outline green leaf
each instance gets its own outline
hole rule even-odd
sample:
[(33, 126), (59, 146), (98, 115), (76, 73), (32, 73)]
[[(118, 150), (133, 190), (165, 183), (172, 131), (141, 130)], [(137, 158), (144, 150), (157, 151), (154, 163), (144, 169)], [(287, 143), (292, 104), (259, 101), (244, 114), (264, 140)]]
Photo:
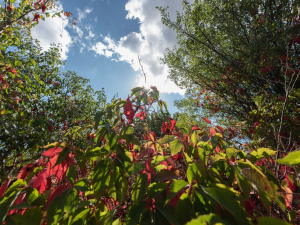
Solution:
[(96, 131), (97, 127), (98, 129), (99, 123), (101, 119), (106, 113), (107, 112), (102, 112), (104, 111), (100, 112), (97, 112), (95, 116), (95, 123), (94, 128)]
[(126, 140), (127, 143), (133, 143), (140, 146), (141, 145), (140, 141), (136, 138), (135, 138), (133, 134), (125, 134), (119, 137), (121, 138), (118, 139), (122, 139)]
[(12, 206), (14, 202), (18, 196), (19, 193), (16, 191), (12, 191), (8, 194), (9, 193), (5, 193), (5, 195), (0, 198), (0, 220), (2, 224), (5, 220), (6, 216), (9, 211), (11, 204)]
[(236, 219), (238, 221), (242, 224), (252, 224), (251, 220), (248, 216), (247, 212), (245, 211), (244, 206), (238, 199), (239, 199), (239, 194), (231, 188), (230, 188), (225, 185), (217, 184), (216, 187), (206, 188), (202, 187), (203, 190), (216, 201), (223, 207), (227, 209)]
[(11, 194), (12, 192), (16, 191), (20, 188), (22, 188), (27, 185), (26, 181), (25, 181), (21, 179), (20, 179), (16, 181), (6, 190), (5, 195), (7, 196)]
[(37, 208), (33, 208), (31, 209), (27, 209), (24, 213), (23, 215), (19, 214), (14, 215), (7, 218), (6, 223), (7, 221), (7, 225), (13, 224), (30, 225), (39, 225), (42, 219), (43, 214), (41, 210)]
[(246, 177), (260, 190), (264, 192), (276, 201), (276, 203), (280, 206), (282, 210), (285, 210), (286, 208), (284, 197), (281, 193), (278, 192), (278, 188), (274, 183), (269, 181), (266, 176), (262, 175), (258, 172), (257, 171), (252, 169), (253, 168), (246, 168), (241, 170), (241, 174), (242, 174)]
[(96, 148), (85, 154), (83, 155), (85, 156), (80, 157), (79, 160), (81, 161), (85, 159), (88, 159), (101, 156), (102, 155), (108, 155), (109, 153), (109, 151), (108, 150), (104, 148), (96, 147)]
[(135, 202), (138, 202), (143, 201), (146, 190), (148, 178), (148, 174), (146, 173), (144, 173), (140, 175), (136, 178), (136, 181), (133, 187), (131, 192), (132, 196), (132, 200)]
[(189, 193), (183, 193), (180, 198), (176, 206), (176, 217), (180, 223), (181, 224), (185, 224), (189, 221), (192, 216), (193, 203), (192, 202), (189, 196)]
[(271, 150), (268, 148), (261, 148), (257, 149), (255, 152), (255, 150), (251, 152), (251, 156), (253, 157), (255, 161), (266, 157), (269, 157), (276, 154), (276, 151)]
[(155, 198), (158, 195), (165, 190), (168, 185), (168, 183), (154, 183), (156, 182), (152, 183), (148, 186), (147, 191), (147, 195), (149, 199)]
[(41, 166), (38, 167), (34, 168), (34, 170), (27, 176), (25, 180), (26, 180), (27, 183), (39, 172), (44, 168)]
[(175, 212), (171, 212), (174, 211), (172, 206), (170, 205), (166, 205), (164, 206), (160, 204), (156, 203), (155, 206), (161, 213), (171, 224), (176, 225), (180, 225), (180, 224), (175, 217)]
[(75, 213), (74, 214), (74, 215), (71, 225), (81, 225), (86, 224), (87, 219), (89, 218), (90, 212), (91, 209), (87, 208), (89, 209), (77, 209)]
[(77, 171), (75, 166), (74, 165), (70, 165), (68, 169), (66, 175), (66, 177), (73, 185), (77, 176)]
[(22, 62), (20, 61), (15, 61), (15, 66), (22, 66)]
[(286, 221), (272, 217), (260, 217), (256, 220), (258, 221), (258, 225), (289, 225), (291, 224)]
[(155, 166), (164, 161), (168, 159), (170, 157), (168, 156), (163, 156), (159, 155), (154, 157), (153, 158), (151, 162), (151, 167)]
[(37, 65), (36, 64), (36, 61), (34, 59), (30, 58), (30, 60), (33, 66)]
[[(186, 223), (186, 225), (208, 225), (221, 224), (219, 225), (225, 224), (223, 220), (221, 220), (221, 218), (217, 215), (212, 213), (207, 215), (202, 215), (198, 217), (197, 218), (190, 221), (191, 222)], [(228, 224), (227, 222), (226, 224)]]
[(173, 141), (175, 138), (175, 136), (171, 135), (166, 135), (162, 138), (160, 139), (155, 143), (162, 144), (166, 144)]
[(229, 160), (233, 157), (234, 157), (236, 153), (240, 152), (240, 150), (233, 148), (227, 148), (226, 150), (226, 154), (229, 159)]
[(126, 224), (127, 225), (136, 225), (138, 222), (141, 216), (141, 214), (144, 210), (147, 204), (145, 201), (142, 201), (137, 204), (133, 204), (129, 209), (128, 214), (128, 218)]
[(93, 187), (97, 198), (101, 197), (105, 192), (107, 187), (108, 187), (110, 179), (110, 173), (111, 169), (110, 166), (111, 162), (109, 158), (107, 158), (107, 159), (99, 161), (94, 169), (93, 180), (92, 178), (93, 183)]
[(235, 177), (237, 181), (239, 186), (243, 193), (246, 196), (247, 200), (250, 196), (250, 194), (252, 187), (251, 182), (249, 182), (249, 180), (240, 174), (241, 169), (238, 166), (235, 171)]
[(72, 215), (75, 211), (78, 204), (79, 198), (78, 192), (74, 189), (70, 189), (69, 191), (64, 191), (61, 195), (56, 197), (50, 204), (48, 208), (47, 215), (47, 224), (51, 225), (54, 224), (54, 225), (58, 224), (58, 223), (60, 219), (63, 215), (65, 211), (70, 215)]
[(211, 162), (210, 160), (212, 166), (214, 164), (217, 162), (222, 160), (226, 160), (223, 156), (219, 155), (214, 155), (216, 156), (211, 156), (210, 158)]
[(194, 146), (196, 146), (197, 142), (197, 138), (198, 140), (196, 132), (193, 132), (191, 136), (191, 140)]
[(82, 178), (80, 179), (75, 183), (74, 187), (78, 190), (84, 192), (89, 191), (90, 187), (89, 189), (89, 183), (86, 179)]
[(33, 207), (27, 202), (22, 202), (18, 204), (13, 206), (13, 207), (10, 208), (12, 209), (25, 209)]
[(170, 143), (170, 150), (172, 155), (178, 154), (177, 153), (181, 150), (183, 146), (180, 140), (179, 139), (175, 139), (171, 142)]
[(45, 13), (45, 14), (47, 18), (51, 16), (50, 15), (49, 13)]
[(198, 168), (198, 164), (199, 163), (195, 162), (189, 166), (187, 170), (187, 178), (190, 185), (192, 184), (194, 179), (197, 174)]
[(290, 152), (289, 154), (282, 159), (278, 159), (277, 162), (281, 164), (291, 166), (296, 165), (300, 165), (300, 150), (298, 151)]
[(185, 188), (188, 184), (186, 181), (182, 180), (173, 180), (173, 182), (170, 186), (170, 190), (169, 191), (170, 195), (167, 197), (166, 204), (170, 202), (181, 190)]
[(67, 158), (69, 154), (71, 149), (67, 147), (63, 149), (59, 154), (57, 160), (55, 164), (55, 166), (60, 164)]

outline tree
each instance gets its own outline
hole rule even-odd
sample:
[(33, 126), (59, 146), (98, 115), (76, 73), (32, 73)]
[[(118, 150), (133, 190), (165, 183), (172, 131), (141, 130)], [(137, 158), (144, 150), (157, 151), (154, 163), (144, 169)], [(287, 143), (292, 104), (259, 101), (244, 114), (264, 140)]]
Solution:
[[(95, 92), (88, 84), (89, 80), (78, 76), (76, 73), (70, 71), (63, 73), (59, 73), (59, 66), (64, 65), (60, 59), (59, 46), (53, 45), (48, 51), (43, 51), (39, 45), (38, 41), (34, 40), (30, 35), (30, 30), (33, 24), (28, 24), (20, 25), (17, 21), (32, 22), (30, 18), (20, 15), (26, 15), (30, 12), (41, 10), (43, 13), (47, 14), (42, 7), (51, 7), (50, 1), (42, 2), (37, 2), (37, 7), (32, 8), (30, 4), (23, 0), (17, 7), (10, 4), (6, 7), (1, 9), (2, 23), (3, 25), (0, 31), (0, 42), (1, 46), (0, 59), (0, 86), (1, 90), (0, 99), (0, 122), (1, 126), (0, 131), (0, 179), (13, 175), (24, 165), (38, 158), (41, 153), (40, 147), (52, 142), (61, 140), (62, 136), (66, 129), (85, 124), (90, 122), (97, 110), (103, 109), (106, 103), (106, 98), (104, 90)], [(39, 21), (33, 18), (34, 25)]]
[(259, 144), (273, 147), (277, 149), (283, 147), (282, 152), (288, 152), (291, 148), (296, 150), (300, 143), (299, 136), (299, 105), (297, 101), (300, 92), (299, 69), (300, 24), (299, 11), (299, 2), (282, 0), (270, 1), (259, 0), (241, 1), (222, 0), (204, 1), (195, 1), (192, 5), (183, 0), (184, 14), (177, 14), (176, 22), (171, 20), (166, 8), (160, 8), (163, 23), (176, 31), (179, 46), (172, 50), (168, 49), (163, 60), (170, 69), (170, 78), (178, 85), (188, 89), (187, 93), (192, 94), (200, 107), (217, 117), (230, 118), (235, 122), (247, 121), (240, 131), (250, 138), (261, 140)]

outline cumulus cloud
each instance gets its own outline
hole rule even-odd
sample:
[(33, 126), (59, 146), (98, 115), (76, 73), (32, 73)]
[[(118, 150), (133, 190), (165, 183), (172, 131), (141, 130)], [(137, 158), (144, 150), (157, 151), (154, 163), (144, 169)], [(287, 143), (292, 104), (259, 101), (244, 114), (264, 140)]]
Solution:
[[(53, 43), (57, 44), (61, 44), (61, 58), (62, 60), (66, 60), (68, 56), (69, 48), (71, 47), (72, 43), (72, 39), (69, 33), (65, 28), (66, 28), (68, 24), (68, 20), (64, 20), (61, 18), (57, 17), (57, 16), (53, 18), (50, 16), (50, 17), (45, 20), (46, 21), (39, 20), (39, 24), (35, 26), (32, 30), (32, 36), (40, 41), (40, 43), (41, 47), (45, 50), (49, 49), (50, 45)], [(62, 9), (62, 5), (58, 2), (59, 6), (58, 11)]]
[[(176, 19), (176, 11), (182, 12), (182, 0), (162, 0), (158, 1), (148, 0), (129, 0), (125, 6), (127, 13), (126, 19), (138, 19), (140, 24), (140, 32), (132, 32), (118, 40), (115, 40), (108, 36), (104, 37), (103, 42), (98, 42), (89, 50), (94, 50), (97, 54), (106, 55), (105, 51), (112, 51), (116, 56), (115, 60), (128, 62), (134, 70), (141, 72), (137, 80), (137, 85), (146, 87), (157, 86), (160, 92), (169, 93), (177, 93), (184, 94), (184, 90), (181, 89), (168, 79), (168, 70), (167, 66), (163, 65), (160, 59), (163, 57), (166, 48), (172, 48), (177, 45), (176, 35), (175, 31), (162, 24), (160, 12), (155, 6), (169, 6), (168, 12), (170, 13), (171, 18)], [(146, 85), (144, 76), (141, 71), (141, 67), (138, 58), (139, 55), (143, 68), (146, 74)]]

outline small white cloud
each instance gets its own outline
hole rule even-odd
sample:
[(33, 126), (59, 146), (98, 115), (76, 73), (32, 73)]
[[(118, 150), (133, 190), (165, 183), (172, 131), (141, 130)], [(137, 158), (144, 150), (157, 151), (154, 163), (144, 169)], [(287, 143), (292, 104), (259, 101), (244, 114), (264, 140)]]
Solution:
[(92, 12), (92, 10), (94, 9), (90, 8), (91, 9), (87, 8), (83, 11), (88, 14)]
[(91, 30), (90, 29), (88, 36), (87, 36), (84, 38), (88, 40), (94, 37), (95, 36)]
[(98, 19), (97, 17), (97, 15), (94, 20), (95, 20), (96, 23)]
[(79, 38), (82, 38), (83, 34), (83, 31), (77, 26), (72, 26), (76, 33), (78, 34)]
[(96, 52), (96, 54), (103, 55), (109, 58), (112, 56), (113, 52), (114, 51), (109, 50), (107, 46), (100, 42), (98, 42), (88, 50), (92, 50)]

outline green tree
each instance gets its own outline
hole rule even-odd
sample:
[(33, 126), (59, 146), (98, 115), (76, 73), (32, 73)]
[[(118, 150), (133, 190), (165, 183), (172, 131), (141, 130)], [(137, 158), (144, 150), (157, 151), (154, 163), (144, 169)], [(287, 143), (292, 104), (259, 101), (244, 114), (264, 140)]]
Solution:
[(300, 93), (299, 70), (299, 51), (300, 37), (299, 2), (282, 0), (270, 1), (255, 0), (245, 1), (229, 0), (195, 1), (192, 5), (185, 0), (183, 1), (184, 11), (181, 15), (178, 12), (176, 21), (171, 20), (166, 8), (160, 8), (163, 23), (176, 31), (179, 46), (172, 49), (168, 49), (163, 60), (170, 69), (170, 77), (177, 85), (187, 88), (187, 93), (195, 97), (188, 100), (192, 106), (196, 104), (208, 113), (217, 118), (226, 118), (230, 117), (234, 124), (238, 121), (246, 121), (247, 123), (240, 127), (240, 131), (251, 138), (263, 140), (261, 144), (279, 148), (279, 140), (285, 135), (284, 146), (286, 152), (288, 143), (292, 141), (294, 148), (299, 142), (299, 105), (297, 101)]
[[(104, 90), (95, 92), (88, 84), (89, 80), (79, 76), (74, 72), (68, 71), (64, 73), (59, 72), (59, 66), (64, 65), (60, 59), (59, 46), (53, 45), (48, 51), (43, 51), (39, 45), (38, 41), (34, 40), (30, 35), (30, 28), (39, 21), (35, 18), (23, 17), (20, 15), (26, 15), (30, 12), (44, 13), (40, 2), (37, 7), (33, 7), (30, 1), (21, 1), (17, 7), (11, 4), (1, 5), (6, 7), (1, 8), (1, 14), (2, 27), (0, 27), (0, 95), (0, 157), (1, 177), (5, 177), (9, 174), (13, 174), (26, 163), (30, 162), (36, 159), (40, 156), (41, 151), (40, 147), (52, 142), (61, 141), (64, 133), (66, 129), (92, 122), (90, 122), (97, 110), (103, 109), (106, 103), (106, 98)], [(44, 7), (54, 8), (53, 1), (45, 1)]]

